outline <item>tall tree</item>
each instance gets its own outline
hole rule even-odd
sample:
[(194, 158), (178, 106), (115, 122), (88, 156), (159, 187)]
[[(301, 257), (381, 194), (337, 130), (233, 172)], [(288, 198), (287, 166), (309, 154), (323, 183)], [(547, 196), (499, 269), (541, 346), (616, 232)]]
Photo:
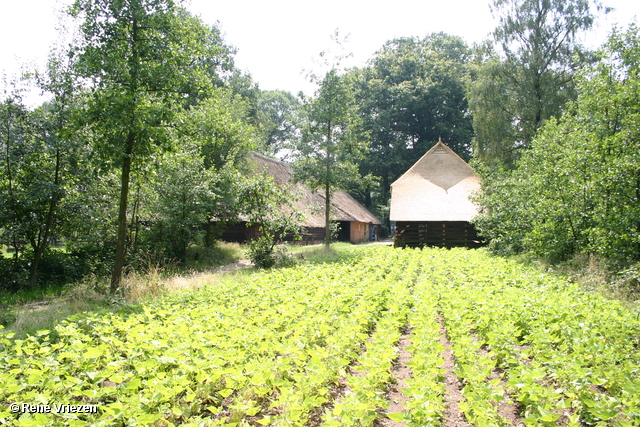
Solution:
[(3, 94), (4, 99), (0, 103), (0, 147), (1, 151), (0, 178), (0, 235), (9, 241), (14, 250), (14, 267), (17, 267), (21, 245), (21, 223), (26, 215), (21, 195), (22, 190), (18, 182), (18, 175), (32, 131), (31, 120), (28, 109), (23, 105), (22, 98), (15, 82), (11, 82)]
[(131, 169), (134, 161), (142, 161), (155, 151), (168, 148), (170, 140), (167, 130), (176, 112), (184, 106), (189, 96), (206, 86), (206, 59), (216, 55), (215, 51), (207, 50), (209, 29), (171, 0), (77, 0), (70, 8), (71, 15), (80, 19), (81, 42), (77, 45), (75, 54), (78, 58), (78, 73), (90, 81), (92, 96), (89, 108), (91, 126), (99, 137), (98, 145), (105, 158), (120, 168), (120, 190), (115, 258), (110, 290), (114, 293), (119, 287), (126, 253), (127, 213)]
[[(35, 285), (38, 268), (56, 228), (64, 219), (65, 215), (60, 215), (61, 207), (66, 190), (72, 180), (67, 166), (74, 157), (74, 144), (75, 138), (69, 130), (69, 110), (73, 102), (69, 82), (54, 77), (41, 87), (54, 93), (54, 99), (31, 111), (25, 108), (16, 94), (10, 96), (1, 104), (0, 117), (2, 124), (1, 139), (3, 168), (0, 172), (0, 200), (2, 201), (0, 211), (0, 229), (4, 229), (13, 244), (17, 262), (21, 241), (31, 245), (32, 254), (28, 260), (29, 277), (23, 284)], [(56, 73), (50, 69), (50, 76)]]
[(259, 123), (262, 136), (262, 151), (266, 154), (272, 156), (283, 155), (290, 144), (297, 136), (297, 127), (296, 122), (300, 107), (300, 103), (298, 99), (289, 92), (279, 90), (261, 91), (258, 102), (260, 118)]
[(578, 100), (570, 105), (561, 119), (550, 119), (542, 126), (530, 149), (524, 152), (515, 169), (500, 176), (490, 175), (479, 200), (484, 208), (476, 223), (484, 235), (491, 239), (493, 247), (510, 252), (527, 250), (552, 261), (567, 259), (577, 253), (596, 254), (619, 265), (640, 260), (640, 128), (638, 120), (640, 116), (640, 30), (634, 24), (626, 33), (614, 32), (602, 52), (600, 61), (581, 72), (577, 78)]
[(348, 181), (357, 179), (359, 174), (356, 160), (363, 155), (366, 145), (361, 127), (361, 121), (357, 114), (353, 92), (345, 76), (341, 75), (336, 67), (332, 67), (319, 81), (319, 87), (313, 99), (307, 100), (303, 107), (304, 121), (301, 138), (297, 147), (297, 161), (294, 165), (297, 178), (305, 182), (314, 189), (320, 189), (325, 199), (325, 225), (326, 231), (324, 243), (328, 248), (331, 241), (331, 200), (335, 189), (343, 187)]
[[(38, 168), (47, 185), (41, 185), (38, 191), (42, 199), (41, 208), (32, 210), (32, 218), (39, 218), (39, 223), (34, 229), (34, 233), (29, 237), (34, 253), (29, 276), (29, 284), (34, 285), (40, 262), (49, 245), (54, 226), (60, 219), (59, 211), (62, 200), (65, 196), (65, 189), (72, 180), (72, 174), (68, 167), (69, 163), (75, 163), (77, 140), (74, 130), (74, 112), (79, 109), (77, 94), (77, 83), (73, 74), (73, 58), (64, 52), (53, 50), (50, 55), (46, 72), (39, 80), (39, 86), (45, 91), (53, 95), (52, 100), (44, 104), (35, 112), (36, 122), (35, 137), (42, 150)], [(45, 171), (50, 171), (47, 178)]]
[[(472, 133), (472, 122), (465, 94), (465, 86), (469, 73), (470, 50), (461, 38), (441, 33), (435, 33), (422, 38), (413, 37), (390, 40), (376, 53), (366, 68), (352, 71), (354, 77), (356, 96), (364, 126), (370, 133), (371, 141), (368, 155), (360, 162), (361, 173), (376, 176), (381, 184), (377, 205), (387, 205), (390, 196), (389, 185), (422, 156), (440, 137), (463, 158), (469, 158)], [(376, 208), (372, 199), (373, 187), (364, 188), (364, 202), (368, 208)]]
[(499, 18), (499, 24), (493, 33), (495, 49), (485, 50), (484, 56), (487, 60), (479, 67), (476, 80), (470, 87), (469, 99), (474, 118), (474, 127), (476, 134), (474, 152), (483, 161), (507, 168), (512, 168), (521, 148), (528, 148), (544, 121), (553, 116), (560, 117), (566, 102), (575, 99), (574, 76), (576, 68), (588, 59), (588, 54), (579, 43), (581, 33), (592, 28), (597, 12), (603, 9), (598, 0), (493, 0), (492, 13)]

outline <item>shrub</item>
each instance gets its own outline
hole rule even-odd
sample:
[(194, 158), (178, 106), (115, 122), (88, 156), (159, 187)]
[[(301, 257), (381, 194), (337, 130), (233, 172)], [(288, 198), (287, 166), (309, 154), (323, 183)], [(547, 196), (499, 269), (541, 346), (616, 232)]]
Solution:
[(16, 318), (14, 311), (9, 309), (9, 307), (4, 307), (0, 306), (0, 326), (4, 326), (5, 327), (15, 322)]
[(272, 253), (272, 257), (274, 261), (274, 267), (293, 267), (299, 264), (298, 258), (289, 252), (286, 246), (281, 246), (275, 248), (274, 252)]
[(273, 256), (274, 248), (270, 239), (265, 236), (261, 236), (251, 242), (249, 248), (249, 257), (253, 264), (259, 268), (270, 268), (276, 263)]
[(25, 261), (20, 258), (17, 262), (13, 259), (0, 257), (0, 276), (3, 278), (0, 282), (0, 291), (7, 292), (15, 292), (20, 289), (22, 284), (27, 282), (28, 275), (27, 266)]
[(275, 267), (289, 267), (294, 266), (298, 263), (295, 257), (287, 250), (286, 246), (275, 247), (271, 239), (265, 236), (261, 236), (250, 243), (249, 252), (249, 257), (255, 266), (265, 269)]
[(0, 283), (0, 291), (14, 292), (31, 288), (41, 288), (60, 287), (64, 285), (81, 279), (87, 272), (86, 262), (77, 254), (73, 253), (66, 253), (55, 249), (47, 248), (44, 253), (38, 267), (35, 286), (28, 284), (31, 265), (34, 256), (32, 250), (27, 250), (23, 252), (18, 260), (4, 258), (0, 257), (0, 275), (3, 279)]
[(212, 269), (210, 268), (221, 266), (235, 262), (245, 257), (245, 248), (237, 243), (221, 242), (217, 242), (212, 247), (196, 246), (192, 246), (188, 249), (187, 258), (184, 268), (191, 270), (202, 271)]

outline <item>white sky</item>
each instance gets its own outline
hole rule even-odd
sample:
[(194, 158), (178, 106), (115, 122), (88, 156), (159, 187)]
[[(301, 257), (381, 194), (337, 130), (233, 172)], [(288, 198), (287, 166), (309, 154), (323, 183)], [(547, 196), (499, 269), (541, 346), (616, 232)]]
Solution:
[[(283, 89), (296, 93), (301, 90), (309, 91), (311, 87), (302, 71), (315, 67), (313, 60), (322, 51), (332, 48), (330, 36), (337, 28), (342, 35), (351, 34), (346, 49), (354, 55), (349, 65), (363, 65), (389, 39), (404, 36), (424, 36), (432, 32), (443, 31), (449, 34), (461, 36), (469, 44), (482, 41), (496, 25), (488, 8), (489, 0), (400, 0), (395, 2), (375, 0), (324, 0), (320, 2), (297, 0), (187, 0), (189, 9), (209, 25), (219, 21), (226, 42), (237, 48), (236, 65), (241, 69), (249, 72), (262, 89)], [(50, 48), (58, 38), (57, 27), (61, 9), (73, 0), (0, 0), (0, 74), (14, 75), (22, 63), (44, 64)], [(604, 0), (605, 4), (614, 7), (617, 11), (600, 19), (598, 27), (586, 42), (593, 47), (602, 44), (613, 24), (618, 23), (624, 28), (640, 13), (640, 3), (636, 0)]]

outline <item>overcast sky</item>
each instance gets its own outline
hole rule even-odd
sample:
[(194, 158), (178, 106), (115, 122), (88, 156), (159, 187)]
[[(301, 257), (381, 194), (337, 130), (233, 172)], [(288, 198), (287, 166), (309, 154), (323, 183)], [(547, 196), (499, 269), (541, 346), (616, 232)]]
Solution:
[[(496, 27), (486, 0), (400, 0), (395, 2), (371, 0), (324, 0), (320, 2), (293, 0), (262, 1), (258, 0), (187, 0), (187, 7), (209, 25), (218, 22), (227, 43), (237, 47), (236, 65), (251, 74), (261, 89), (283, 89), (296, 93), (300, 90), (310, 91), (310, 87), (302, 69), (312, 69), (319, 52), (332, 48), (330, 36), (337, 28), (342, 35), (350, 34), (347, 51), (354, 53), (350, 65), (363, 65), (387, 40), (404, 36), (424, 36), (432, 32), (444, 31), (449, 34), (461, 36), (469, 44), (482, 41)], [(57, 28), (60, 12), (72, 0), (0, 0), (0, 73), (14, 74), (22, 63), (44, 64), (50, 47), (58, 37)], [(640, 12), (640, 3), (636, 0), (604, 0), (605, 4), (616, 8), (615, 12), (600, 19), (598, 27), (586, 42), (594, 47), (602, 43), (613, 24), (618, 23), (625, 28)]]

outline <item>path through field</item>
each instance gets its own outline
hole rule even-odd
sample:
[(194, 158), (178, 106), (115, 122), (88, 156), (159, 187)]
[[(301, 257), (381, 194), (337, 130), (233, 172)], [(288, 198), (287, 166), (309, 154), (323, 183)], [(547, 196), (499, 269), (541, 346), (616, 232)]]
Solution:
[[(563, 279), (540, 274), (480, 250), (398, 250), (383, 245), (344, 250), (339, 261), (232, 277), (213, 286), (177, 293), (120, 314), (90, 314), (59, 326), (54, 337), (48, 330), (24, 341), (0, 338), (0, 383), (9, 385), (0, 390), (0, 425), (59, 425), (328, 426), (533, 426), (640, 425), (640, 317), (617, 303), (583, 291)], [(38, 405), (60, 403), (96, 410), (59, 414), (40, 411), (10, 411), (11, 403)]]

